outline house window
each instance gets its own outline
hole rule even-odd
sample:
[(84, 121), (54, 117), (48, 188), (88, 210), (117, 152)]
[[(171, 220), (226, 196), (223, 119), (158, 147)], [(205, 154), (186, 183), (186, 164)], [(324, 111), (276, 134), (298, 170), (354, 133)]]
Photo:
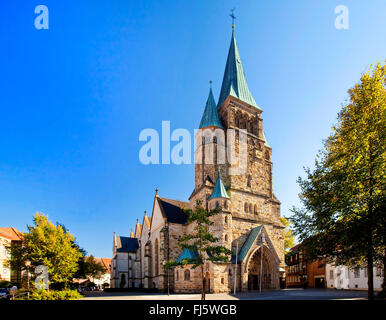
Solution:
[(364, 277), (367, 278), (368, 276), (368, 269), (366, 268), (364, 268)]
[(354, 278), (360, 278), (360, 269), (358, 268), (354, 270)]
[(334, 271), (332, 270), (330, 270), (330, 278), (331, 280), (334, 279)]
[(184, 275), (184, 280), (186, 281), (190, 281), (190, 271), (189, 270), (185, 270)]
[(376, 276), (381, 277), (383, 277), (383, 269), (378, 267), (376, 269)]

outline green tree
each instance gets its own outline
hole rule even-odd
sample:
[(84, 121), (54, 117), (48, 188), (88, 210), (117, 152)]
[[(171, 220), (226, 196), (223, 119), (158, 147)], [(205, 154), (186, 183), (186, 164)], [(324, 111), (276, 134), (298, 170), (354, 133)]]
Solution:
[(62, 284), (66, 284), (71, 280), (73, 275), (78, 270), (78, 260), (81, 254), (78, 248), (74, 245), (74, 237), (60, 225), (56, 226), (48, 220), (48, 216), (42, 214), (36, 213), (33, 217), (34, 226), (28, 226), (28, 232), (24, 233), (24, 239), (23, 244), (13, 256), (14, 262), (23, 265), (25, 261), (30, 260), (32, 270), (39, 265), (45, 265), (48, 269), (50, 283)]
[(307, 178), (298, 180), (302, 191), (300, 196), (302, 207), (293, 209), (294, 215), (291, 219), (294, 224), (294, 231), (302, 241), (308, 255), (312, 257), (324, 256), (340, 264), (351, 266), (366, 266), (368, 270), (368, 299), (372, 300), (374, 296), (373, 289), (373, 264), (385, 261), (386, 235), (385, 209), (386, 197), (386, 177), (385, 173), (386, 153), (386, 66), (379, 63), (362, 75), (359, 83), (349, 90), (350, 99), (338, 115), (338, 123), (333, 128), (333, 132), (327, 139), (315, 162), (315, 170), (306, 169)]
[(84, 269), (85, 275), (93, 279), (101, 279), (101, 278), (106, 271), (106, 268), (91, 255), (91, 256), (85, 258)]
[(175, 261), (170, 261), (164, 265), (167, 270), (170, 266), (185, 265), (192, 265), (193, 269), (200, 267), (201, 269), (201, 280), (202, 284), (201, 291), (201, 299), (205, 301), (205, 287), (206, 281), (204, 271), (204, 265), (206, 260), (208, 260), (216, 263), (227, 262), (229, 261), (229, 256), (233, 253), (223, 246), (215, 244), (220, 240), (210, 233), (209, 228), (213, 223), (210, 218), (220, 213), (221, 209), (217, 208), (209, 211), (204, 208), (201, 201), (197, 201), (194, 209), (187, 209), (184, 211), (188, 214), (187, 224), (194, 223), (194, 228), (192, 233), (184, 236), (179, 239), (178, 244), (183, 250), (187, 249), (197, 253), (197, 258), (185, 259), (179, 263)]
[(290, 226), (291, 222), (286, 218), (285, 217), (281, 217), (280, 219), (283, 225), (285, 226), (284, 233), (285, 238), (284, 239), (284, 247), (285, 253), (288, 253), (290, 248), (291, 249), (294, 245), (294, 236)]

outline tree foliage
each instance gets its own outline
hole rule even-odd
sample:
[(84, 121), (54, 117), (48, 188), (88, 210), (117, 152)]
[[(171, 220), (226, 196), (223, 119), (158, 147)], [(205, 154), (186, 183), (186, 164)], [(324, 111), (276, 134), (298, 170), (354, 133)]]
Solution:
[(285, 253), (289, 252), (289, 251), (294, 245), (294, 236), (290, 226), (291, 222), (292, 221), (290, 221), (284, 217), (281, 217), (280, 219), (282, 223), (285, 227), (284, 232), (284, 247)]
[(333, 259), (338, 264), (343, 264), (353, 266), (361, 266), (366, 265), (368, 269), (369, 299), (373, 298), (373, 263), (381, 261), (385, 256), (386, 225), (385, 221), (386, 179), (385, 171), (386, 155), (386, 66), (379, 63), (362, 75), (360, 80), (349, 92), (349, 101), (342, 109), (338, 115), (338, 124), (332, 128), (332, 133), (324, 143), (324, 148), (317, 156), (314, 170), (306, 168), (306, 179), (298, 179), (302, 191), (300, 195), (302, 207), (293, 209), (295, 214), (291, 219), (294, 224), (294, 231), (302, 241), (308, 255), (312, 258), (323, 256)]
[(93, 279), (101, 279), (101, 278), (106, 271), (106, 268), (91, 255), (91, 256), (85, 258), (84, 269), (85, 275)]
[(78, 260), (81, 255), (78, 247), (74, 246), (74, 237), (66, 229), (66, 232), (60, 224), (56, 226), (48, 220), (48, 217), (42, 214), (36, 213), (33, 217), (34, 226), (28, 226), (28, 232), (24, 233), (24, 240), (22, 246), (16, 248), (12, 255), (12, 263), (23, 266), (28, 259), (31, 263), (31, 271), (38, 265), (43, 265), (48, 268), (49, 278), (50, 282), (59, 283), (66, 283), (71, 280), (73, 275), (78, 270)]

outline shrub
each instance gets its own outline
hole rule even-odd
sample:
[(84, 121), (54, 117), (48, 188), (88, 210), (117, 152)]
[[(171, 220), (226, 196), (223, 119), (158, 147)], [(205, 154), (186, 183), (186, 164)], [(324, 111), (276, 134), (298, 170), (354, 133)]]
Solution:
[(30, 300), (76, 300), (82, 298), (83, 296), (76, 290), (65, 289), (60, 291), (54, 290), (47, 291), (47, 290), (42, 289), (40, 290), (34, 290), (30, 295)]

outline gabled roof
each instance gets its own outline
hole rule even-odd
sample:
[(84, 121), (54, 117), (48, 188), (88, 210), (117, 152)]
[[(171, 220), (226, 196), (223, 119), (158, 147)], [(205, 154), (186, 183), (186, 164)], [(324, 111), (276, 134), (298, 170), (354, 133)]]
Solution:
[(212, 126), (217, 126), (215, 127), (223, 128), (223, 127), (220, 120), (218, 115), (217, 108), (213, 95), (211, 87), (210, 90), (205, 109), (199, 127), (200, 129)]
[(221, 179), (220, 172), (219, 168), (218, 170), (218, 175), (214, 189), (212, 194), (209, 199), (220, 198), (224, 198), (228, 199), (230, 198), (228, 195), (224, 185)]
[(104, 266), (106, 270), (106, 274), (111, 272), (110, 268), (112, 261), (112, 259), (104, 258), (94, 258), (96, 261)]
[(128, 252), (135, 253), (139, 246), (137, 238), (133, 238), (120, 236), (117, 236), (117, 252)]
[(0, 236), (2, 236), (10, 240), (17, 241), (21, 241), (23, 238), (23, 234), (16, 229), (12, 227), (3, 227), (5, 228), (0, 228)]
[(226, 64), (223, 80), (217, 107), (220, 108), (225, 100), (230, 95), (260, 110), (255, 101), (248, 87), (242, 65), (241, 60), (236, 41), (234, 29), (232, 31), (232, 36)]
[(185, 248), (182, 253), (181, 253), (177, 259), (177, 262), (180, 263), (184, 260), (186, 260), (197, 259), (199, 255), (198, 255), (197, 251), (195, 251)]
[(187, 221), (187, 215), (184, 210), (190, 208), (190, 203), (176, 200), (159, 197), (157, 197), (157, 200), (161, 209), (162, 214), (165, 216), (168, 222), (180, 224), (185, 224)]
[[(242, 261), (243, 261), (247, 254), (257, 237), (261, 230), (262, 226), (260, 224), (260, 226), (253, 228), (250, 232), (246, 240), (243, 245), (239, 251), (237, 259), (238, 261), (237, 260), (238, 263)], [(232, 257), (233, 263), (235, 262), (235, 257)]]

